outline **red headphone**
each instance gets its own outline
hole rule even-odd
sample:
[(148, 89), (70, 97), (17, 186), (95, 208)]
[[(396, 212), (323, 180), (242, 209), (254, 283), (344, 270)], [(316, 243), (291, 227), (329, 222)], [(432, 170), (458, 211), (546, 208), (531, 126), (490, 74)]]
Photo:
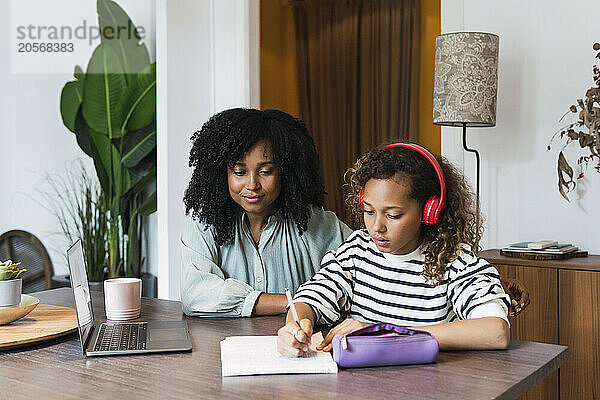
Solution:
[[(445, 207), (446, 201), (446, 185), (444, 175), (441, 166), (433, 155), (426, 149), (416, 144), (408, 143), (393, 143), (384, 147), (402, 147), (411, 149), (421, 154), (431, 163), (437, 174), (440, 185), (440, 197), (432, 196), (426, 202), (423, 210), (422, 221), (427, 225), (436, 225), (440, 223), (442, 213)], [(364, 186), (359, 193), (359, 205), (364, 211), (364, 205), (363, 201), (364, 193)]]

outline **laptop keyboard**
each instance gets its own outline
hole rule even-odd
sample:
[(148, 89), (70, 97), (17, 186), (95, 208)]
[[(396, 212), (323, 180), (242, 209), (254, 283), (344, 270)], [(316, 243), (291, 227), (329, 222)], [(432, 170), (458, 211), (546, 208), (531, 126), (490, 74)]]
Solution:
[(147, 327), (147, 323), (102, 323), (99, 332), (94, 349), (94, 351), (108, 351), (131, 350), (146, 350)]

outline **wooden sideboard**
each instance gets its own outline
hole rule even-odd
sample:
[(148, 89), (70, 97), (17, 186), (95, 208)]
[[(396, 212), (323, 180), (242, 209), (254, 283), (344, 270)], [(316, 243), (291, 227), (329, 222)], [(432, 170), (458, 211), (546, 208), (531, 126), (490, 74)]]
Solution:
[(591, 255), (587, 257), (548, 261), (529, 260), (502, 256), (498, 250), (484, 250), (478, 255), (493, 264), (498, 270), (502, 278), (514, 278), (522, 282), (530, 292), (531, 305), (517, 317), (511, 319), (511, 339), (515, 339), (565, 345), (569, 347), (569, 358), (566, 364), (526, 394), (523, 399), (565, 400), (600, 399), (600, 255)]

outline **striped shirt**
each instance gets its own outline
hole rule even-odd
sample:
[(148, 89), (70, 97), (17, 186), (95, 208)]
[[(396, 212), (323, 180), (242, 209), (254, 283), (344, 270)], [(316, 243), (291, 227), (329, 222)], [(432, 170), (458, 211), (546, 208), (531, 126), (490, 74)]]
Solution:
[(494, 316), (507, 320), (509, 298), (501, 286), (497, 270), (485, 260), (477, 257), (468, 245), (464, 245), (460, 256), (453, 262), (447, 265), (443, 282), (436, 286), (427, 283), (422, 274), (424, 257), (422, 247), (407, 255), (396, 255), (380, 252), (366, 231), (354, 231), (336, 251), (328, 252), (323, 258), (319, 272), (299, 288), (293, 302), (304, 302), (312, 307), (319, 323), (331, 325), (346, 317), (369, 323), (387, 322), (405, 326), (416, 326), (449, 322), (456, 320)]

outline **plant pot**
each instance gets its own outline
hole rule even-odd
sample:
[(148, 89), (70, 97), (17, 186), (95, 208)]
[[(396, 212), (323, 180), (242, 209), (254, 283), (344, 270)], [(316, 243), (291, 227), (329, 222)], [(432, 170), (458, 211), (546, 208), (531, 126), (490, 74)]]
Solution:
[(64, 274), (60, 275), (53, 275), (51, 278), (51, 289), (59, 288), (64, 287), (71, 287), (70, 281), (69, 278), (69, 274)]
[(146, 297), (157, 298), (157, 277), (149, 273), (145, 272), (141, 274), (142, 284), (142, 296)]
[[(157, 298), (157, 277), (149, 273), (144, 272), (141, 276), (142, 282), (142, 297), (150, 297)], [(52, 276), (51, 281), (51, 288), (69, 287), (71, 286), (69, 276), (69, 274), (64, 274), (62, 275), (56, 275)], [(89, 282), (89, 287), (91, 291), (103, 291), (103, 282)]]
[(104, 292), (104, 288), (103, 281), (99, 282), (88, 282), (89, 287), (90, 291)]
[[(52, 276), (51, 281), (51, 288), (67, 287), (71, 286), (69, 274), (65, 274), (61, 275), (56, 275)], [(88, 282), (89, 287), (90, 291), (98, 291), (103, 292), (103, 282)]]
[(14, 307), (20, 304), (21, 299), (22, 287), (22, 278), (17, 279), (5, 280), (0, 281), (0, 308), (5, 308)]

